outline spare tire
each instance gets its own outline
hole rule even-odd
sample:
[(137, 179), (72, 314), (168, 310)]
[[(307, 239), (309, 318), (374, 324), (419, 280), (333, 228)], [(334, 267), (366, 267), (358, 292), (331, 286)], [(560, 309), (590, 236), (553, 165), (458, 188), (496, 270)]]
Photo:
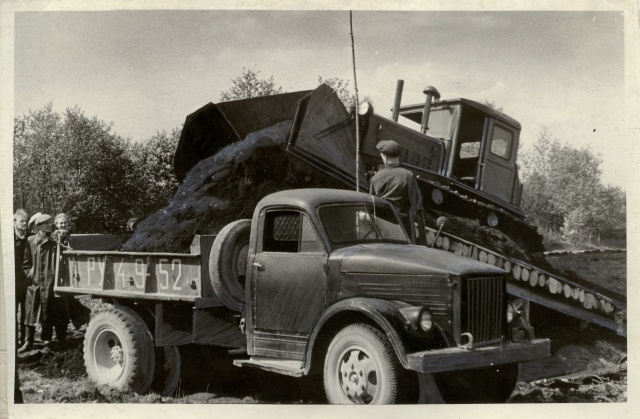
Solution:
[(212, 245), (209, 257), (209, 271), (211, 283), (216, 296), (229, 308), (236, 311), (243, 311), (245, 291), (244, 287), (246, 266), (251, 226), (251, 220), (243, 219), (231, 223), (224, 227), (217, 235)]

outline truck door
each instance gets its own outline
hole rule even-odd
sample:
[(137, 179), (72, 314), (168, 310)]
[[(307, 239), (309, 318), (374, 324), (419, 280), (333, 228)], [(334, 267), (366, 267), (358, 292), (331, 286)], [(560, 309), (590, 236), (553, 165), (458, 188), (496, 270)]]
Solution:
[(516, 157), (518, 138), (518, 131), (496, 121), (491, 119), (487, 136), (487, 140), (483, 146), (482, 154), (483, 160), (479, 173), (479, 189), (500, 199), (506, 202), (511, 202), (514, 182), (516, 175)]
[(314, 324), (321, 313), (325, 302), (325, 277), (328, 255), (311, 222), (305, 214), (296, 210), (267, 210), (260, 218), (263, 236), (256, 253), (253, 264), (253, 299), (252, 303), (253, 325), (252, 337), (256, 356), (260, 355), (293, 359), (302, 359), (308, 337)]

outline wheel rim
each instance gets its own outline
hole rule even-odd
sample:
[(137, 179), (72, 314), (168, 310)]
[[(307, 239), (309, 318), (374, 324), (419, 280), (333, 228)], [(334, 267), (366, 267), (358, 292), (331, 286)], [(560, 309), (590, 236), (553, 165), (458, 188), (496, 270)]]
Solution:
[(339, 376), (339, 384), (345, 397), (354, 403), (359, 404), (368, 404), (372, 403), (378, 392), (378, 384), (380, 381), (378, 365), (361, 347), (351, 347), (342, 352), (338, 362)]
[(103, 329), (96, 337), (94, 345), (93, 355), (95, 370), (102, 379), (106, 382), (112, 383), (116, 382), (124, 373), (127, 361), (123, 346), (117, 334), (108, 329)]
[(244, 286), (244, 282), (246, 270), (246, 263), (249, 247), (249, 242), (239, 244), (235, 249), (233, 260), (235, 261), (235, 270), (234, 274), (238, 279), (238, 283), (242, 286)]

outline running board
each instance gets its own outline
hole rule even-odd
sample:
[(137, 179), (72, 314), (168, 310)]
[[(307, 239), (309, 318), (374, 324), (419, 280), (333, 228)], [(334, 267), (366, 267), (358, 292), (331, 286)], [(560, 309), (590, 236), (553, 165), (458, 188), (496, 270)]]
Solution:
[(303, 365), (302, 361), (294, 360), (263, 357), (255, 357), (255, 356), (248, 359), (236, 360), (232, 361), (234, 365), (240, 367), (253, 367), (285, 375), (296, 377), (300, 377), (304, 375)]

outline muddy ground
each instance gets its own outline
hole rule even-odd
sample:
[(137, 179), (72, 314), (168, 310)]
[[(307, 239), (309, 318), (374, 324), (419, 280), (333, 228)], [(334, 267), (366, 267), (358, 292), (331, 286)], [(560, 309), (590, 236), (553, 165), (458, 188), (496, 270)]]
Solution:
[[(152, 393), (142, 396), (95, 385), (89, 381), (85, 371), (82, 350), (85, 325), (76, 331), (70, 324), (68, 344), (63, 348), (46, 349), (38, 342), (33, 350), (16, 358), (25, 403), (258, 403), (281, 404), (318, 404), (326, 402), (320, 380), (316, 378), (293, 378), (248, 368), (237, 368), (232, 365), (233, 356), (214, 348), (199, 346), (181, 347), (182, 365), (181, 381), (175, 397), (165, 397)], [(627, 341), (608, 330), (586, 325), (574, 319), (534, 306), (532, 312), (538, 337), (552, 338), (552, 358), (521, 365), (518, 384), (508, 403), (627, 402), (627, 384), (626, 363)], [(618, 275), (626, 273), (624, 253), (598, 253), (575, 255), (555, 255), (549, 263), (563, 265), (565, 269), (590, 273), (593, 278), (616, 278), (615, 287), (625, 289)], [(606, 277), (597, 272), (610, 272)]]

